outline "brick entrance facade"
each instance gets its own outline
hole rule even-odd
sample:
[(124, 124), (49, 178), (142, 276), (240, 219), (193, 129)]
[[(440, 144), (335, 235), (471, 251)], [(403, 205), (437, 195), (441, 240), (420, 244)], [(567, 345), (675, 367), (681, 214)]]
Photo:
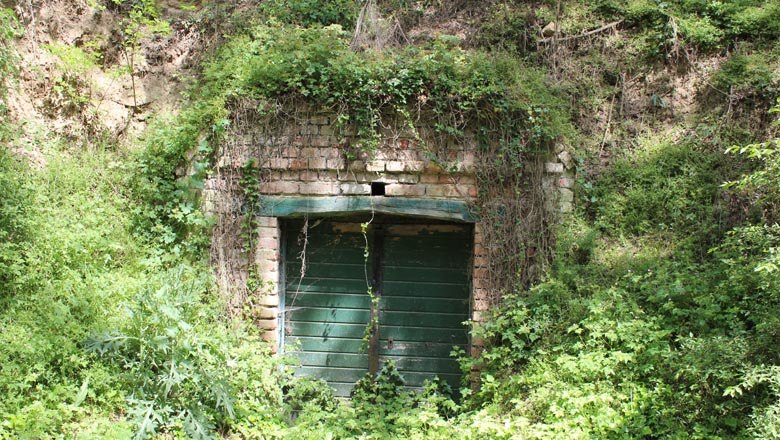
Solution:
[[(479, 191), (475, 174), (477, 145), (473, 137), (465, 136), (459, 144), (449, 141), (445, 146), (429, 140), (423, 147), (418, 141), (420, 134), (387, 132), (371, 157), (354, 152), (360, 150), (350, 147), (358, 142), (353, 135), (338, 134), (330, 115), (312, 114), (298, 117), (281, 127), (270, 124), (234, 124), (217, 158), (217, 171), (207, 182), (204, 192), (205, 208), (218, 217), (216, 236), (240, 235), (241, 230), (234, 219), (242, 216), (241, 196), (238, 180), (250, 160), (261, 179), (260, 190), (262, 195), (276, 197), (334, 197), (371, 196), (373, 183), (375, 193), (380, 183), (384, 193), (375, 197), (402, 198), (425, 200), (453, 200), (469, 203), (476, 201)], [(211, 258), (223, 259), (214, 263), (223, 289), (231, 289), (230, 283), (241, 283), (241, 271), (247, 272), (252, 264), (262, 287), (256, 292), (245, 292), (255, 310), (253, 316), (257, 325), (266, 330), (265, 338), (271, 342), (278, 342), (280, 325), (280, 220), (274, 216), (262, 216), (258, 219), (253, 261), (242, 261), (242, 268), (229, 267), (237, 261), (241, 261), (240, 253), (216, 239)], [(486, 259), (481, 225), (475, 221), (471, 307), (473, 320), (480, 321), (489, 307)], [(567, 170), (572, 167), (559, 156), (546, 164), (545, 187), (555, 195), (563, 210), (570, 209), (571, 178)], [(479, 341), (472, 341), (472, 346), (479, 347)], [(234, 275), (219, 272), (232, 271)]]

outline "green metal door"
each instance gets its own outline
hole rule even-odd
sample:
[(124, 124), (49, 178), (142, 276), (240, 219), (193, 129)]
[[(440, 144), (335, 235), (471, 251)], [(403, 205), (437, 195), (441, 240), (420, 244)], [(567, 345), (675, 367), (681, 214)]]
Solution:
[(468, 335), (463, 322), (469, 319), (470, 264), (472, 251), (472, 232), (470, 227), (463, 225), (391, 225), (384, 228), (382, 252), (379, 328), (380, 343), (379, 350), (380, 360), (389, 358), (395, 361), (408, 387), (421, 387), (424, 381), (437, 375), (457, 389), (459, 385), (460, 371), (458, 363), (449, 355), (454, 346), (467, 347)]
[[(339, 395), (347, 396), (356, 381), (387, 358), (395, 361), (408, 386), (417, 387), (437, 375), (457, 387), (459, 379), (458, 364), (448, 356), (454, 345), (465, 347), (468, 341), (467, 330), (462, 323), (469, 318), (469, 273), (472, 238), (471, 226), (450, 224), (396, 224), (397, 220), (375, 218), (364, 231), (359, 221), (310, 220), (285, 222), (284, 231), (284, 260), (285, 286), (283, 324), (285, 350), (298, 356), (302, 365), (296, 373), (326, 379)], [(378, 316), (379, 326), (373, 339), (364, 338), (372, 312), (369, 288), (379, 297)]]

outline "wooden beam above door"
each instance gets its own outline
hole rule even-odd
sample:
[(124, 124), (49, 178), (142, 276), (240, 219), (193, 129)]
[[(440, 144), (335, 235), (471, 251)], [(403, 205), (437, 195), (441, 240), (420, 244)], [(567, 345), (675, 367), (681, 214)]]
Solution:
[(477, 222), (477, 217), (472, 208), (466, 201), (434, 199), (360, 196), (301, 197), (267, 196), (261, 199), (260, 207), (257, 214), (261, 216), (280, 217), (296, 217), (311, 214), (316, 214), (320, 216), (336, 216), (360, 213), (378, 213), (470, 223)]

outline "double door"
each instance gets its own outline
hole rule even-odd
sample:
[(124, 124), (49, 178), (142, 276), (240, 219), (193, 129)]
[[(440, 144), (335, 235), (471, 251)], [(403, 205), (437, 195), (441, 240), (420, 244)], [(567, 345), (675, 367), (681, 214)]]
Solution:
[(375, 217), (371, 219), (339, 220), (315, 219), (287, 221), (284, 226), (284, 262), (283, 341), (286, 352), (296, 355), (302, 363), (296, 373), (326, 379), (340, 396), (348, 395), (356, 381), (370, 371), (375, 372), (386, 359), (394, 360), (408, 387), (421, 387), (424, 381), (437, 376), (457, 388), (460, 381), (459, 365), (450, 355), (455, 346), (467, 348), (468, 333), (464, 323), (470, 316), (470, 272), (473, 243), (472, 226), (464, 224), (422, 223)]

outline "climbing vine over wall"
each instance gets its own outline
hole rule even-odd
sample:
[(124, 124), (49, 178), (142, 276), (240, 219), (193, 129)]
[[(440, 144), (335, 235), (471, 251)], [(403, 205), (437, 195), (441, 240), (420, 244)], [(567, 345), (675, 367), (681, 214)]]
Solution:
[[(453, 37), (441, 37), (425, 47), (408, 47), (356, 53), (349, 48), (350, 35), (337, 26), (306, 28), (264, 24), (230, 40), (204, 69), (199, 101), (188, 114), (190, 134), (213, 131), (208, 125), (220, 126), (219, 120), (229, 120), (233, 125), (246, 126), (261, 123), (278, 132), (250, 146), (222, 146), (244, 151), (228, 154), (240, 161), (252, 156), (258, 164), (277, 153), (285, 139), (284, 127), (294, 124), (297, 107), (304, 107), (332, 115), (337, 134), (343, 136), (344, 159), (371, 158), (385, 140), (403, 135), (416, 141), (431, 161), (447, 166), (448, 146), (462, 144), (468, 137), (476, 140), (479, 159), (477, 174), (482, 191), (474, 208), (482, 218), (495, 255), (489, 255), (491, 277), (503, 291), (513, 289), (518, 276), (527, 281), (533, 272), (528, 267), (542, 263), (549, 247), (541, 190), (540, 173), (541, 162), (555, 141), (572, 135), (565, 104), (545, 82), (542, 73), (507, 55), (464, 51)], [(176, 153), (183, 160), (188, 158), (184, 147)], [(271, 177), (258, 170), (259, 179), (265, 181)], [(259, 202), (245, 197), (244, 206)], [(245, 195), (255, 193), (244, 187)], [(225, 157), (223, 151), (214, 157)]]

